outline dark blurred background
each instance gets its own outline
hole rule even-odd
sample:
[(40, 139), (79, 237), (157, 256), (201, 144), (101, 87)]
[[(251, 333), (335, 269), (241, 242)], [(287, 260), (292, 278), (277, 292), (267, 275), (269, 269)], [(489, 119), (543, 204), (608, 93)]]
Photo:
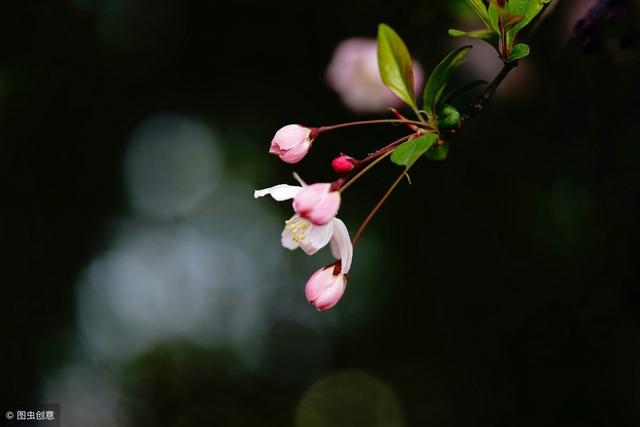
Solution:
[[(162, 0), (32, 0), (5, 3), (0, 14), (0, 170), (3, 192), (0, 220), (1, 257), (2, 405), (61, 403), (62, 426), (576, 426), (640, 426), (640, 240), (639, 203), (640, 168), (638, 2), (622, 2), (570, 41), (571, 29), (594, 1), (560, 1), (531, 41), (532, 53), (508, 80), (489, 108), (452, 141), (446, 162), (422, 161), (375, 218), (357, 247), (347, 292), (336, 308), (319, 314), (303, 299), (305, 279), (326, 260), (286, 251), (278, 244), (282, 223), (290, 214), (288, 206), (252, 197), (252, 190), (291, 181), (293, 169), (309, 181), (334, 179), (329, 162), (340, 150), (361, 157), (403, 132), (397, 128), (357, 128), (323, 136), (306, 159), (293, 168), (266, 154), (273, 133), (286, 123), (329, 124), (366, 117), (349, 112), (324, 78), (336, 44), (349, 37), (374, 37), (379, 21), (396, 27), (427, 74), (454, 44), (446, 29), (475, 26), (464, 1), (422, 1), (226, 2)], [(346, 193), (340, 214), (353, 233), (399, 170), (384, 163)], [(474, 54), (456, 78), (492, 78), (499, 66), (494, 56)]]

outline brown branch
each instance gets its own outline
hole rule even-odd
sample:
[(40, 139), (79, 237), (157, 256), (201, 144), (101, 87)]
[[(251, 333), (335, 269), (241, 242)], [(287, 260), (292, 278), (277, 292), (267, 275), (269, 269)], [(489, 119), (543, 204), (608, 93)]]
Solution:
[(517, 67), (518, 61), (507, 63), (505, 63), (501, 70), (491, 83), (487, 87), (483, 93), (477, 98), (476, 102), (471, 105), (471, 109), (464, 114), (461, 118), (459, 126), (460, 127), (464, 126), (465, 122), (469, 120), (486, 108), (490, 102), (499, 86), (513, 69)]
[(447, 130), (442, 133), (442, 139), (446, 141), (461, 131), (469, 120), (473, 118), (485, 109), (489, 104), (499, 86), (513, 69), (517, 67), (518, 61), (507, 63), (505, 63), (501, 70), (487, 87), (483, 93), (471, 104), (469, 109), (462, 115), (456, 127)]

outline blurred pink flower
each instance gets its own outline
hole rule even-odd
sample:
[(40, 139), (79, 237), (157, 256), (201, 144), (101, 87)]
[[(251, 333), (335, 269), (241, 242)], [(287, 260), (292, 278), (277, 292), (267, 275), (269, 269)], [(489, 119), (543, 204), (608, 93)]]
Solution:
[(287, 163), (297, 163), (307, 154), (313, 141), (312, 135), (312, 129), (295, 124), (290, 124), (279, 129), (276, 133), (271, 143), (269, 153), (278, 155), (280, 159)]
[[(453, 39), (453, 47), (459, 47), (465, 45), (471, 45), (473, 48), (466, 63), (460, 69), (464, 76), (468, 79), (478, 79), (490, 81), (499, 73), (504, 64), (500, 59), (497, 52), (494, 47), (483, 41), (477, 39), (467, 38)], [(519, 62), (517, 67), (513, 69), (498, 88), (495, 94), (496, 98), (505, 99), (525, 99), (534, 95), (537, 93), (539, 83), (537, 77), (536, 66), (532, 58), (528, 57)], [(458, 25), (459, 28), (467, 28), (462, 25)]]
[[(403, 105), (402, 101), (393, 94), (383, 83), (379, 74), (377, 59), (377, 43), (375, 39), (365, 38), (351, 38), (340, 43), (336, 48), (326, 72), (326, 78), (328, 83), (339, 95), (343, 103), (351, 110), (358, 113), (367, 113), (384, 112), (390, 107), (399, 107)], [(415, 89), (417, 93), (421, 90), (424, 79), (424, 74), (419, 64), (414, 61), (414, 77)]]

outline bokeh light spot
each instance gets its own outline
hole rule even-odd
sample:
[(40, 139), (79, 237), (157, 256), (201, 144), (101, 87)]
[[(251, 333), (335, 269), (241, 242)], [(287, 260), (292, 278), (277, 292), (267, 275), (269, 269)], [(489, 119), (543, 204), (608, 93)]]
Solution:
[(202, 201), (215, 189), (219, 177), (220, 161), (219, 156), (213, 145), (214, 137), (209, 128), (195, 119), (178, 116), (157, 116), (144, 123), (135, 133), (125, 157), (125, 172), (131, 204), (140, 212), (147, 215), (164, 219), (183, 215)]
[(385, 427), (399, 427), (404, 426), (404, 417), (401, 405), (393, 390), (383, 382), (363, 372), (356, 371), (336, 374), (320, 380), (311, 387), (300, 401), (296, 416), (296, 427), (327, 427), (350, 426)]

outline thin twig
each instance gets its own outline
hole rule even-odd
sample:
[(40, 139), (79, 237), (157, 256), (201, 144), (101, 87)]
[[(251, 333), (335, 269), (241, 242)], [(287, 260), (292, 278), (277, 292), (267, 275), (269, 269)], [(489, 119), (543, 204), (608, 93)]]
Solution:
[(393, 153), (393, 150), (388, 150), (372, 162), (359, 172), (342, 186), (339, 191), (343, 192), (354, 183), (363, 175), (369, 170), (374, 167), (374, 166), (385, 158)]
[[(358, 162), (358, 166), (347, 176), (343, 178), (347, 181), (341, 186), (340, 191), (344, 191), (366, 172), (379, 162), (381, 157), (385, 157), (393, 152), (393, 151), (397, 146), (411, 138), (415, 134), (408, 134), (394, 141), (386, 146), (379, 149)], [(364, 166), (364, 169), (360, 170), (358, 169)], [(353, 173), (356, 175), (352, 177)]]
[(514, 68), (518, 67), (518, 61), (512, 61), (514, 62), (505, 63), (499, 73), (487, 87), (483, 93), (477, 98), (475, 102), (471, 104), (470, 108), (462, 115), (458, 124), (453, 130), (448, 132), (449, 135), (455, 134), (466, 125), (466, 123), (486, 108), (490, 102), (499, 86)]
[(407, 173), (411, 166), (407, 166), (389, 188), (375, 206), (370, 212), (357, 231), (353, 239), (352, 240), (352, 244), (355, 245), (359, 239), (367, 225), (368, 225), (378, 211), (393, 191), (401, 181)]

